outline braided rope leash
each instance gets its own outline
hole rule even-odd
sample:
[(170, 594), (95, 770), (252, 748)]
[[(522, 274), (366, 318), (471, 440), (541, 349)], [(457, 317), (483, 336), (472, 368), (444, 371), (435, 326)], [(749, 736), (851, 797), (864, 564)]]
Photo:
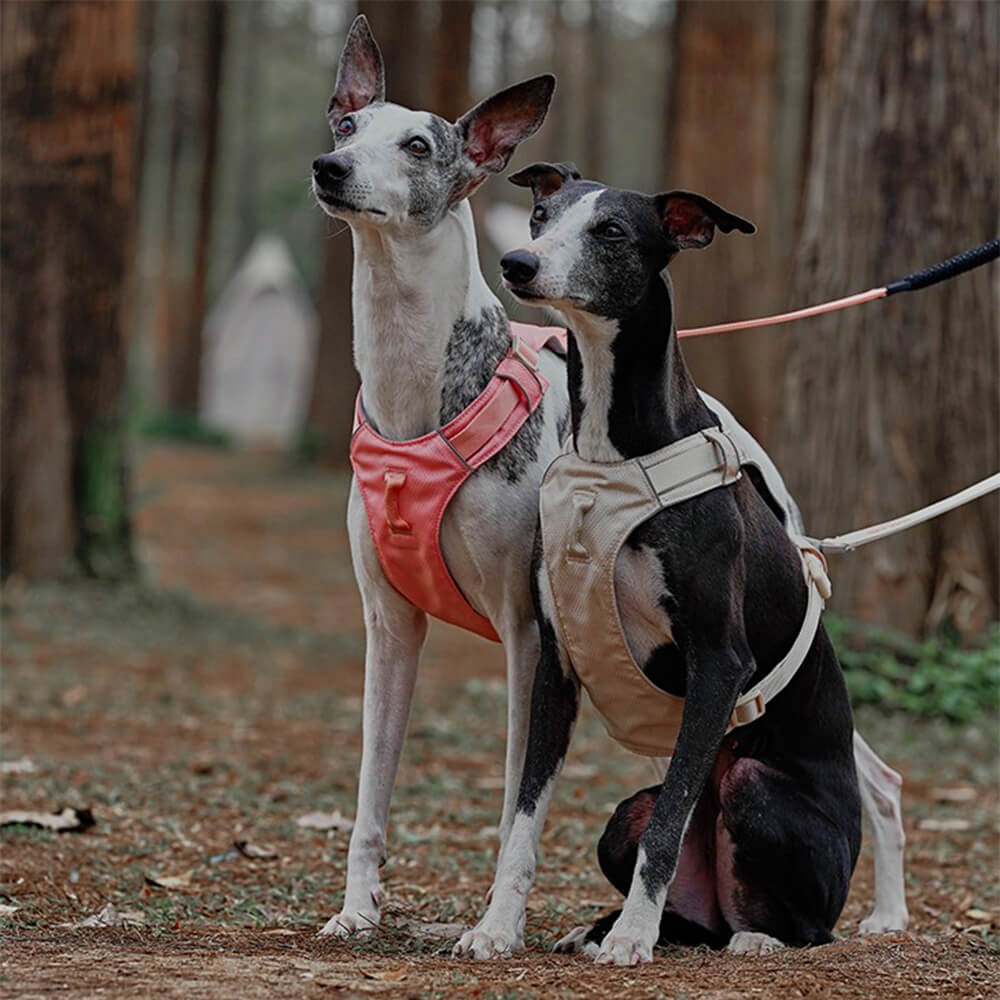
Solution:
[(998, 259), (1000, 255), (1000, 237), (886, 285), (842, 298), (790, 312), (741, 321), (679, 330), (678, 336), (684, 338), (781, 324), (840, 310), (890, 296), (902, 292), (915, 291), (954, 277)]

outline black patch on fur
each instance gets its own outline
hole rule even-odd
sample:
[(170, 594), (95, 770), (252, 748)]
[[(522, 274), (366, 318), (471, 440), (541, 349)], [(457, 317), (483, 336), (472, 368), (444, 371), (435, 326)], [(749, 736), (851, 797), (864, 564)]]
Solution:
[[(501, 307), (495, 306), (484, 310), (476, 319), (462, 318), (456, 323), (447, 346), (443, 380), (440, 419), (442, 425), (453, 419), (483, 392), (493, 375), (497, 366), (512, 345), (508, 320)], [(520, 479), (528, 465), (537, 458), (543, 430), (545, 397), (513, 438), (500, 452), (485, 463), (481, 468), (499, 474), (508, 482), (515, 483)]]

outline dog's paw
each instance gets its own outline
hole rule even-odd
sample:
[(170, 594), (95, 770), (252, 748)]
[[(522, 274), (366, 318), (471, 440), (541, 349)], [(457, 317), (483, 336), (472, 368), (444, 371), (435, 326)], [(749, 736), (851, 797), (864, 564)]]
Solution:
[(734, 933), (727, 946), (727, 950), (730, 954), (756, 956), (767, 954), (784, 948), (785, 946), (781, 941), (764, 933), (745, 931), (739, 931)]
[(352, 937), (364, 937), (372, 935), (378, 928), (380, 917), (378, 910), (366, 912), (358, 910), (351, 911), (346, 909), (340, 913), (332, 917), (316, 935), (321, 938), (330, 937), (345, 939)]
[(595, 958), (599, 952), (599, 946), (593, 941), (587, 943), (586, 938), (592, 927), (588, 925), (582, 925), (574, 928), (567, 934), (556, 942), (552, 949), (554, 953), (573, 954), (583, 953)]
[(595, 958), (597, 964), (624, 966), (631, 966), (652, 962), (655, 939), (651, 941), (644, 935), (625, 932), (617, 932), (613, 929), (605, 938)]
[(453, 948), (452, 955), (457, 958), (471, 958), (476, 960), (507, 959), (515, 952), (523, 949), (523, 941), (520, 934), (507, 930), (491, 929), (485, 920), (475, 928), (463, 934)]
[(865, 936), (904, 931), (908, 924), (908, 914), (905, 908), (900, 912), (886, 912), (874, 911), (859, 924), (859, 934)]

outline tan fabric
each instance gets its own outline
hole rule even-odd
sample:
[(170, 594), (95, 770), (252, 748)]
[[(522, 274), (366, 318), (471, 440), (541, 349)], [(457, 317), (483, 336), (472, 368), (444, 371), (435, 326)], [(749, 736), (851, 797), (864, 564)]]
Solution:
[[(622, 544), (637, 527), (661, 509), (738, 480), (746, 457), (733, 439), (723, 431), (712, 429), (695, 434), (648, 456), (618, 463), (590, 463), (571, 450), (558, 457), (547, 470), (539, 496), (545, 565), (555, 605), (556, 623), (573, 666), (612, 737), (631, 751), (653, 757), (669, 756), (673, 751), (685, 701), (662, 691), (649, 681), (631, 656), (620, 617), (614, 587), (614, 564)], [(811, 645), (824, 603), (804, 562), (811, 585), (807, 614), (800, 633), (788, 655), (761, 682), (739, 698), (728, 728), (747, 724), (764, 713), (767, 701), (788, 684)]]

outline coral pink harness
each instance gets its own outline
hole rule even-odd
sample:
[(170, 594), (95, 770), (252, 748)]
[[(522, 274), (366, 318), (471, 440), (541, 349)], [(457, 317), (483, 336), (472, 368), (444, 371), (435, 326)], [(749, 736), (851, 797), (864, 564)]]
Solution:
[(488, 619), (471, 607), (449, 572), (440, 547), (440, 527), (449, 502), (466, 480), (511, 440), (540, 403), (549, 384), (539, 371), (538, 352), (547, 345), (565, 351), (567, 331), (552, 327), (539, 327), (511, 322), (512, 345), (483, 392), (447, 425), (413, 440), (393, 441), (380, 437), (364, 415), (360, 391), (357, 398), (350, 458), (367, 514), (372, 539), (384, 573), (391, 585), (414, 605), (433, 616), (499, 642), (499, 637)]

